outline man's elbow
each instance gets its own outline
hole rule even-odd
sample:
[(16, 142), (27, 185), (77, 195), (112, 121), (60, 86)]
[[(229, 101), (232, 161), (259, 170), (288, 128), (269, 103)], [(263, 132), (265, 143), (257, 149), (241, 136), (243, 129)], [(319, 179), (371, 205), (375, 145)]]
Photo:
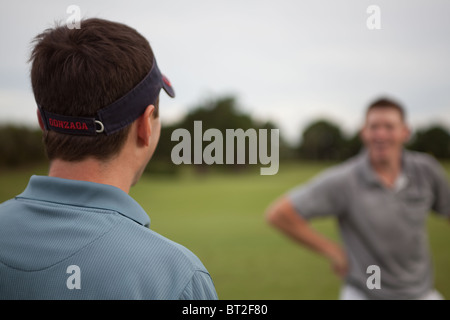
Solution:
[(270, 206), (266, 211), (265, 214), (265, 219), (268, 224), (275, 227), (279, 225), (280, 218), (281, 220), (283, 216), (283, 214), (282, 205), (281, 207), (280, 202), (281, 201), (278, 201)]
[(272, 206), (268, 208), (265, 213), (265, 220), (269, 225), (274, 226), (274, 225), (276, 221), (278, 212)]

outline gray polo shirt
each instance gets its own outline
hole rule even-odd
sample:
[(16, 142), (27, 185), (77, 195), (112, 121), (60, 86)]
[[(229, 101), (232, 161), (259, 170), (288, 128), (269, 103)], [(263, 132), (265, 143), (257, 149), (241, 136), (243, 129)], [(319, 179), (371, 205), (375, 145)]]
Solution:
[[(371, 167), (367, 152), (365, 151), (357, 156), (324, 172), (307, 184), (294, 189), (288, 195), (296, 211), (306, 219), (329, 216), (335, 216), (338, 221), (341, 234), (350, 262), (350, 270), (345, 282), (364, 292), (371, 299), (400, 299), (419, 298), (433, 288), (433, 276), (428, 242), (426, 232), (426, 217), (430, 210), (450, 217), (450, 191), (445, 173), (438, 162), (429, 155), (404, 150), (402, 160), (402, 174), (393, 189), (386, 188), (379, 180)], [(367, 268), (372, 265), (377, 265), (380, 269), (381, 289), (369, 289), (366, 283), (373, 272), (367, 273)]]
[(15, 198), (0, 204), (0, 299), (167, 299), (218, 299), (211, 277), (199, 259), (189, 250), (149, 229), (150, 219), (140, 205), (119, 188), (95, 183), (40, 176), (32, 176), (26, 190)]

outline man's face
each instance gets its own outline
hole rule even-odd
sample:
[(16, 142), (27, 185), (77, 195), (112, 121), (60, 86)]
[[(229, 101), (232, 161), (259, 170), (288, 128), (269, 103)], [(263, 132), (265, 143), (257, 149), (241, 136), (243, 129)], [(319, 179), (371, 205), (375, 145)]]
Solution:
[(393, 108), (377, 108), (370, 110), (366, 117), (366, 121), (361, 133), (361, 137), (368, 151), (372, 162), (379, 163), (384, 163), (392, 160), (396, 160), (400, 156), (404, 143), (406, 143), (409, 138), (409, 130), (403, 120), (399, 111)]

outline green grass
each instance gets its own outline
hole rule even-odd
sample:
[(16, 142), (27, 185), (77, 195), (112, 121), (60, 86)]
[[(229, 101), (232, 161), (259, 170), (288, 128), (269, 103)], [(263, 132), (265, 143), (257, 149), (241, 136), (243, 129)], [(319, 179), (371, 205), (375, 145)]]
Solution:
[[(171, 177), (146, 175), (131, 191), (131, 195), (140, 203), (150, 216), (152, 229), (190, 249), (200, 258), (211, 274), (220, 299), (337, 299), (339, 291), (340, 280), (334, 275), (325, 259), (293, 243), (277, 231), (267, 225), (264, 219), (264, 211), (273, 200), (293, 187), (309, 179), (328, 166), (328, 164), (298, 163), (296, 164), (282, 164), (278, 174), (273, 176), (261, 176), (257, 173), (242, 173), (238, 174), (220, 173), (200, 176), (193, 174), (189, 167), (183, 168), (181, 175)], [(445, 297), (450, 297), (450, 255), (447, 248), (450, 241), (450, 225), (431, 214), (427, 225), (435, 269), (436, 287)], [(20, 193), (26, 185), (30, 174), (46, 174), (46, 167), (41, 167), (9, 172), (0, 171), (0, 202)], [(333, 240), (340, 241), (338, 230), (333, 219), (314, 220), (312, 226)], [(450, 178), (450, 163), (444, 163), (445, 167)]]

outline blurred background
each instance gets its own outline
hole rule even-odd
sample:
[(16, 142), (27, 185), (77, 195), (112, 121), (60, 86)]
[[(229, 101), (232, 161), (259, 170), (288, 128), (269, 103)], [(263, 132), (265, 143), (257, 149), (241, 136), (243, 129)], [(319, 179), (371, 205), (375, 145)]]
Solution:
[[(322, 170), (356, 154), (362, 148), (357, 134), (364, 117), (364, 110), (371, 101), (381, 96), (393, 97), (406, 107), (408, 122), (414, 131), (407, 148), (432, 154), (440, 160), (450, 176), (450, 43), (450, 1), (406, 1), (324, 0), (236, 1), (95, 1), (22, 1), (0, 3), (0, 203), (23, 191), (31, 174), (47, 174), (47, 164), (36, 119), (36, 108), (30, 84), (28, 61), (33, 37), (58, 21), (64, 23), (71, 14), (66, 12), (69, 5), (79, 5), (82, 17), (98, 17), (125, 23), (136, 29), (149, 40), (162, 71), (170, 79), (176, 90), (176, 100), (160, 95), (160, 115), (163, 126), (160, 143), (142, 181), (130, 192), (150, 215), (152, 229), (186, 246), (198, 255), (212, 275), (220, 298), (225, 299), (337, 299), (340, 281), (333, 274), (325, 260), (295, 245), (267, 226), (264, 220), (264, 209), (276, 198), (298, 184), (304, 183)], [(174, 165), (170, 158), (172, 148), (171, 133), (178, 127), (192, 131), (194, 119), (203, 121), (203, 130), (210, 128), (226, 129), (275, 128), (280, 130), (280, 170), (275, 176), (259, 176), (260, 165)], [(450, 255), (446, 249), (450, 240), (449, 225), (431, 214), (427, 227), (434, 261), (437, 289), (450, 299)], [(366, 23), (370, 15), (366, 10), (373, 3), (381, 9), (381, 30), (368, 30)], [(314, 221), (314, 227), (339, 242), (340, 238), (333, 220)]]

